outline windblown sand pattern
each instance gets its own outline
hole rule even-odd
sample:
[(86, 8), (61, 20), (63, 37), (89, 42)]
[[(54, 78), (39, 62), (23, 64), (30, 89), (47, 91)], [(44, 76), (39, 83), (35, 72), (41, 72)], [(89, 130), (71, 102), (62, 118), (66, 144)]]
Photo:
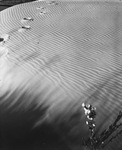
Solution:
[[(98, 120), (97, 118), (98, 127), (97, 134), (112, 121), (113, 121), (122, 105), (122, 79), (121, 81), (122, 75), (121, 57), (122, 29), (121, 23), (122, 17), (122, 4), (118, 2), (97, 2), (89, 1), (85, 2), (77, 1), (59, 1), (51, 3), (44, 1), (34, 1), (36, 2), (26, 3), (14, 6), (0, 12), (0, 107), (1, 129), (5, 129), (1, 133), (1, 141), (4, 143), (0, 146), (6, 150), (32, 149), (38, 150), (39, 146), (43, 150), (81, 150), (81, 140), (83, 136), (88, 137), (87, 130), (84, 123), (83, 111), (81, 110), (83, 102), (91, 103), (98, 108)], [(122, 135), (115, 142), (107, 147), (107, 150), (121, 150), (122, 146), (121, 141)], [(14, 134), (15, 131), (17, 135)]]

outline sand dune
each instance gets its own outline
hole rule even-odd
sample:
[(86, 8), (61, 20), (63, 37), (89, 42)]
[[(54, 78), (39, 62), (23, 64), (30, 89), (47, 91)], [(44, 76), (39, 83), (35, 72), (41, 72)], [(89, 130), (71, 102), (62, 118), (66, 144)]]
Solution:
[[(40, 148), (43, 150), (81, 150), (81, 139), (83, 136), (88, 137), (87, 129), (84, 123), (85, 121), (83, 111), (81, 110), (83, 102), (90, 103), (96, 106), (98, 111), (98, 116), (97, 121), (98, 125), (97, 134), (112, 121), (113, 121), (122, 105), (122, 99), (121, 91), (122, 87), (121, 72), (122, 68), (121, 63), (121, 43), (122, 36), (121, 31), (122, 9), (121, 3), (115, 2), (104, 2), (58, 1), (55, 3), (51, 3), (43, 1), (38, 2), (25, 3), (11, 7), (0, 12), (0, 38), (4, 38), (0, 43), (0, 106), (1, 128), (1, 139), (3, 143), (0, 147), (6, 150), (32, 149), (37, 150)], [(122, 135), (114, 143), (109, 145), (108, 150), (120, 150), (122, 146), (121, 141)]]

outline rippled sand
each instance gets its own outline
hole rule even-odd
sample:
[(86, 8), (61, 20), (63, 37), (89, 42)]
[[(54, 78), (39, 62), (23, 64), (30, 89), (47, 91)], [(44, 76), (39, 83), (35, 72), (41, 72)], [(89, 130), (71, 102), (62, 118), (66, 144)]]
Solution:
[[(103, 2), (59, 1), (56, 3), (51, 3), (43, 1), (37, 2), (34, 2), (22, 4), (4, 10), (0, 12), (0, 37), (5, 39), (0, 42), (0, 103), (1, 133), (0, 142), (2, 140), (1, 149), (8, 150), (31, 149), (36, 150), (79, 150), (83, 149), (81, 141), (83, 137), (88, 138), (88, 130), (85, 121), (84, 113), (82, 109), (82, 102), (93, 104), (97, 109), (98, 115), (96, 120), (97, 122), (97, 134), (114, 120), (122, 104), (121, 96), (122, 86), (122, 76), (121, 72), (122, 68), (121, 57), (121, 33), (122, 7), (120, 2)], [(121, 150), (122, 145), (121, 142), (122, 135), (115, 142), (107, 147), (107, 150)]]

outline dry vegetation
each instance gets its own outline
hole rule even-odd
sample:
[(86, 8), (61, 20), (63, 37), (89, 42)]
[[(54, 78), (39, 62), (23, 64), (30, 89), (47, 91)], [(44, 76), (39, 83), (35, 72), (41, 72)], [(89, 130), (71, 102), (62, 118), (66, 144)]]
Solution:
[[(83, 144), (85, 148), (85, 150), (100, 150), (105, 148), (106, 146), (107, 145), (119, 136), (122, 132), (122, 130), (119, 130), (119, 132), (117, 132), (117, 129), (121, 129), (120, 128), (122, 125), (122, 123), (118, 123), (122, 117), (122, 111), (120, 111), (117, 117), (114, 122), (110, 125), (109, 125), (108, 129), (103, 130), (99, 136), (97, 138), (95, 134), (96, 125), (95, 121), (96, 115), (96, 108), (91, 105), (90, 104), (86, 105), (83, 103), (82, 105), (84, 109), (85, 113), (85, 114), (87, 117), (88, 121), (86, 121), (86, 123), (89, 129), (89, 138), (86, 142), (85, 140)], [(114, 137), (113, 135), (112, 137), (113, 133), (115, 133)]]

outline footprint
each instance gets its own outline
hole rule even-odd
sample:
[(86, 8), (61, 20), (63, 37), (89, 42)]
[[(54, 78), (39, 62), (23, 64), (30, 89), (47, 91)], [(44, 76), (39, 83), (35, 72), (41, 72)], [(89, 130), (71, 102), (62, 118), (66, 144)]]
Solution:
[(6, 42), (10, 39), (10, 35), (8, 34), (3, 34), (0, 38), (0, 45), (2, 42), (2, 44)]
[(30, 17), (26, 17), (28, 18), (23, 18), (21, 21), (22, 25), (24, 23), (27, 23), (29, 21), (34, 21), (34, 19)]
[(18, 29), (18, 32), (22, 33), (26, 31), (26, 30), (30, 30), (32, 28), (28, 25), (24, 26), (22, 26), (22, 27)]
[(43, 6), (37, 14), (38, 16), (38, 14), (41, 15), (47, 14), (49, 11), (47, 8), (44, 7)]
[(44, 8), (40, 6), (35, 9), (39, 10), (42, 10)]
[(57, 4), (59, 3), (54, 0), (50, 1), (46, 1), (47, 4), (50, 5), (59, 5)]
[(4, 38), (0, 38), (0, 43), (4, 41)]
[(41, 15), (46, 14), (48, 12), (46, 11), (42, 11), (38, 13)]

